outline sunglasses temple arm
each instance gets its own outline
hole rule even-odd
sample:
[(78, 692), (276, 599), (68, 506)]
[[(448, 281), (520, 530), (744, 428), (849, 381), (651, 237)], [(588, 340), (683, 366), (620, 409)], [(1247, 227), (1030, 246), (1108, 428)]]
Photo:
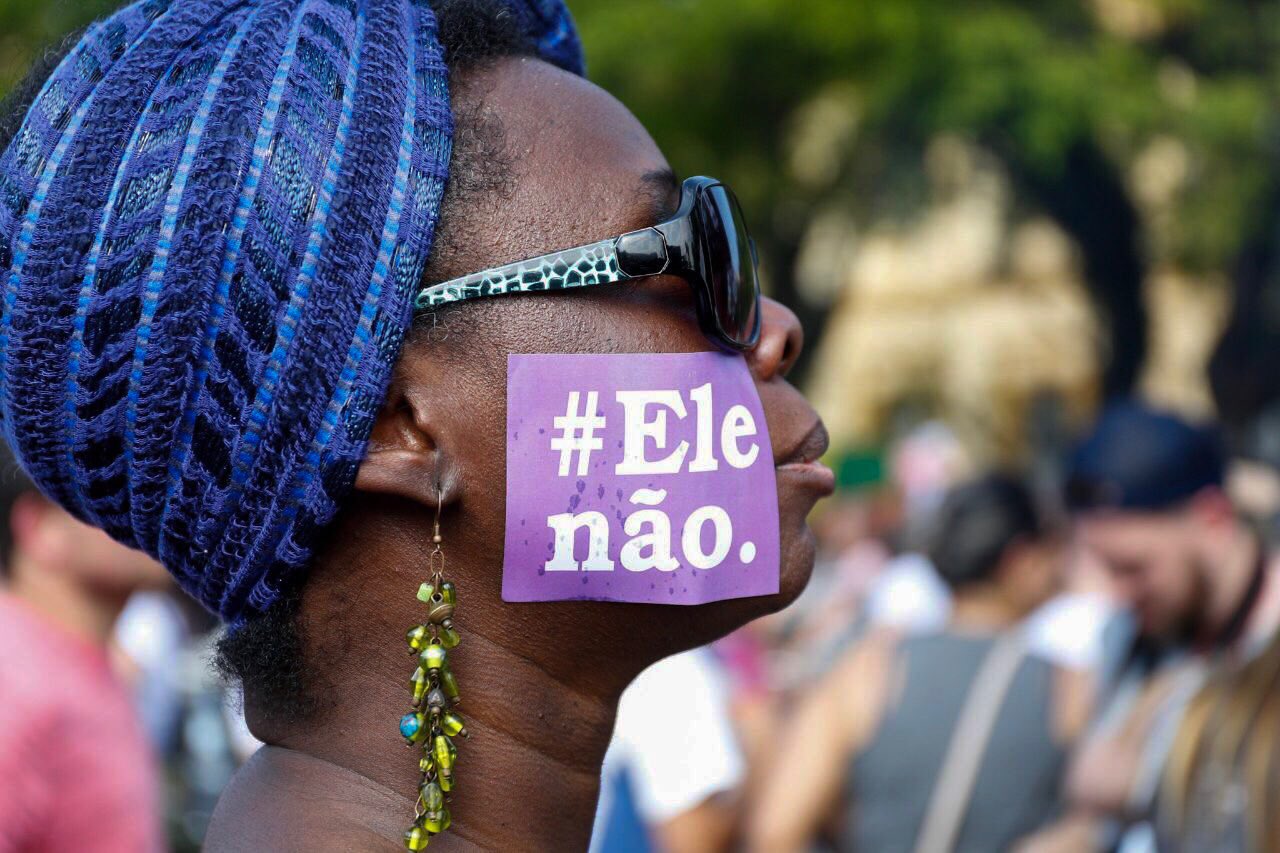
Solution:
[(416, 295), (413, 306), (416, 311), (428, 310), (449, 303), (512, 293), (554, 291), (616, 283), (634, 277), (620, 266), (618, 246), (623, 238), (612, 238), (588, 245), (560, 251), (476, 273), (460, 278), (423, 288)]

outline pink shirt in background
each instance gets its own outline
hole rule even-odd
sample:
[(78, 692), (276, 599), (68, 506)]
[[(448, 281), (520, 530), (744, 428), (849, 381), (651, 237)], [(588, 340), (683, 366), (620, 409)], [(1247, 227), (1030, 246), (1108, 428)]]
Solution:
[(126, 689), (112, 673), (105, 650), (58, 627), (14, 597), (0, 591), (0, 853), (51, 853), (92, 850), (98, 853), (150, 853), (161, 850), (158, 777), (154, 759)]

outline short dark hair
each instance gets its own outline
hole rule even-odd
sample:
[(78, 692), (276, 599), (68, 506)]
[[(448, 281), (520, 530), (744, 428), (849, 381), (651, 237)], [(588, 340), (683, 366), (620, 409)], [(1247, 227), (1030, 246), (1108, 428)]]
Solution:
[(947, 495), (937, 513), (929, 536), (928, 555), (942, 579), (954, 589), (991, 579), (1010, 546), (1020, 541), (1040, 539), (1050, 532), (1047, 517), (1028, 485), (1018, 478), (996, 472), (954, 487)]
[[(258, 709), (277, 720), (297, 720), (312, 716), (318, 707), (306, 668), (302, 630), (299, 619), (300, 589), (289, 590), (265, 613), (224, 636), (219, 643), (215, 665), (226, 679), (239, 681)], [(455, 127), (449, 177), (437, 222), (435, 244), (423, 278), (429, 280), (460, 251), (462, 242), (449, 239), (455, 223), (479, 197), (508, 191), (510, 165), (500, 123), (472, 104), (454, 108)], [(445, 61), (452, 75), (482, 67), (499, 59), (533, 55), (534, 46), (510, 8), (501, 0), (432, 0)], [(18, 131), (40, 88), (80, 38), (77, 33), (40, 57), (27, 76), (0, 105), (0, 151), (4, 150)], [(15, 463), (4, 466), (3, 495), (7, 500), (11, 472), (21, 472)], [(9, 529), (6, 515), (3, 535), (7, 544)]]

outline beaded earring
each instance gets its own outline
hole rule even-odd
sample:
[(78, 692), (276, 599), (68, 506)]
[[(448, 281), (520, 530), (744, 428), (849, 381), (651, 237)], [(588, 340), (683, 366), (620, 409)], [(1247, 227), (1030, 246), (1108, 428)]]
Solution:
[(427, 847), (430, 837), (449, 829), (451, 818), (449, 806), (454, 785), (455, 746), (452, 739), (456, 736), (469, 737), (462, 720), (453, 710), (459, 702), (458, 686), (449, 666), (447, 651), (458, 645), (460, 638), (452, 623), (456, 602), (456, 591), (453, 583), (443, 579), (445, 565), (440, 530), (440, 504), (438, 500), (433, 539), (435, 546), (429, 557), (431, 580), (420, 586), (416, 597), (427, 605), (426, 622), (409, 630), (407, 638), (412, 654), (418, 657), (418, 665), (410, 681), (413, 710), (401, 717), (399, 731), (408, 746), (422, 744), (422, 755), (419, 761), (421, 777), (413, 824), (403, 835), (407, 850), (418, 851)]

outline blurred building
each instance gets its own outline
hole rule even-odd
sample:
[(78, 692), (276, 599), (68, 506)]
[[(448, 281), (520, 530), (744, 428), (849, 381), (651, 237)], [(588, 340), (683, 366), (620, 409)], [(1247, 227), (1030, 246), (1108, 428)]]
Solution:
[[(1091, 411), (1098, 392), (1098, 328), (1070, 239), (1047, 219), (1017, 215), (1008, 181), (997, 164), (978, 149), (952, 136), (931, 145), (924, 165), (929, 184), (929, 203), (912, 221), (897, 225), (877, 224), (865, 232), (817, 229), (805, 246), (804, 253), (838, 258), (843, 250), (823, 243), (855, 244), (854, 251), (844, 251), (843, 284), (815, 363), (810, 388), (838, 446), (863, 446), (881, 441), (905, 407), (948, 421), (980, 458), (1003, 458), (1023, 451), (1029, 417), (1036, 406), (1050, 400), (1069, 417), (1081, 418)], [(816, 261), (802, 258), (802, 270)]]
[[(1001, 461), (1024, 455), (1048, 417), (1051, 429), (1069, 427), (1089, 416), (1100, 396), (1105, 340), (1098, 311), (1087, 290), (1076, 245), (1056, 223), (1021, 206), (1000, 163), (977, 146), (946, 135), (931, 144), (921, 168), (927, 180), (927, 198), (918, 213), (902, 221), (878, 221), (865, 228), (839, 213), (814, 218), (797, 267), (802, 287), (831, 290), (832, 313), (811, 373), (810, 389), (838, 448), (875, 445), (918, 418), (940, 418), (952, 426), (978, 460)], [(1187, 152), (1173, 139), (1152, 142), (1134, 161), (1126, 178), (1138, 206), (1156, 263), (1142, 286), (1150, 333), (1139, 391), (1155, 402), (1197, 417), (1213, 413), (1204, 369), (1228, 313), (1230, 290), (1222, 275), (1192, 275), (1160, 260), (1162, 237), (1173, 215), (1171, 205), (1186, 178)], [(806, 169), (821, 169), (823, 144), (796, 141)], [(849, 125), (825, 111), (823, 135)]]

